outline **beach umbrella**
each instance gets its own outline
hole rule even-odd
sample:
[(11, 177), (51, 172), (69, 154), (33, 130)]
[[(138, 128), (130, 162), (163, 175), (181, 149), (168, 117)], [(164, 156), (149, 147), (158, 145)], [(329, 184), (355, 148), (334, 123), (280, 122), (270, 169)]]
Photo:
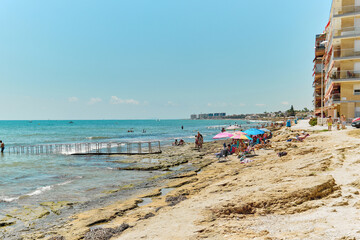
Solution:
[(227, 127), (226, 130), (232, 130), (241, 129), (241, 127), (234, 125)]
[(241, 131), (234, 132), (235, 135), (239, 135), (242, 134), (246, 135), (246, 133)]
[(264, 134), (265, 132), (261, 130), (253, 128), (243, 131), (248, 135), (255, 135)]
[(223, 132), (221, 133), (220, 133), (214, 136), (213, 139), (214, 139), (229, 138), (233, 136), (235, 134), (232, 134), (227, 132)]
[(244, 134), (238, 134), (240, 135), (235, 135), (232, 137), (230, 138), (235, 139), (246, 140), (250, 140), (252, 139), (248, 136)]
[(271, 132), (271, 131), (265, 128), (262, 128), (258, 130), (261, 130), (265, 132)]

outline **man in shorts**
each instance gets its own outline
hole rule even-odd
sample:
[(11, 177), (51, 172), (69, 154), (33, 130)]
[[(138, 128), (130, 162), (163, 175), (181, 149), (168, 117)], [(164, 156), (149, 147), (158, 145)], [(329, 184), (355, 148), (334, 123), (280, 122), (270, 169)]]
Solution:
[(341, 121), (342, 129), (346, 129), (346, 119), (345, 115), (342, 114), (340, 119)]
[(328, 131), (332, 131), (331, 130), (333, 122), (332, 118), (330, 115), (327, 120), (328, 127)]

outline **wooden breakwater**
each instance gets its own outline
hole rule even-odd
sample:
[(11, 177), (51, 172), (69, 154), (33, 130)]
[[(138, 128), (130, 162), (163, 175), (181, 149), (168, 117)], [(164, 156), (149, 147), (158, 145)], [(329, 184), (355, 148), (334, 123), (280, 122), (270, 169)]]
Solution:
[(146, 141), (144, 142), (90, 142), (76, 143), (54, 144), (26, 145), (19, 145), (11, 146), (7, 147), (7, 152), (14, 154), (56, 154), (79, 155), (137, 155), (156, 154), (162, 152), (161, 148), (160, 141)]

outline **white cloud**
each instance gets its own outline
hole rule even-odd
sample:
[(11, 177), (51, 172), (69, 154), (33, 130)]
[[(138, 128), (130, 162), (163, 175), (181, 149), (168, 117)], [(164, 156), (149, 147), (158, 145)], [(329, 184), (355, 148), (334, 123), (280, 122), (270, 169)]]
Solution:
[(171, 101), (168, 101), (166, 105), (167, 106), (173, 106), (171, 107), (177, 106), (177, 104)]
[[(228, 107), (230, 105), (228, 104), (224, 102), (223, 103), (219, 102), (220, 103), (208, 103), (207, 106), (210, 107)], [(231, 107), (233, 105), (231, 104), (230, 104)]]
[(285, 101), (281, 102), (282, 105), (289, 105), (289, 102)]
[(255, 104), (255, 106), (261, 107), (266, 106), (266, 104)]
[(95, 104), (100, 102), (103, 100), (100, 98), (91, 98), (89, 102), (89, 104), (92, 104), (90, 105)]
[(79, 99), (76, 97), (69, 97), (68, 100), (70, 102), (77, 102)]
[(110, 99), (110, 103), (113, 104), (128, 104), (139, 105), (139, 101), (132, 99), (123, 99), (119, 98), (116, 96), (112, 96)]

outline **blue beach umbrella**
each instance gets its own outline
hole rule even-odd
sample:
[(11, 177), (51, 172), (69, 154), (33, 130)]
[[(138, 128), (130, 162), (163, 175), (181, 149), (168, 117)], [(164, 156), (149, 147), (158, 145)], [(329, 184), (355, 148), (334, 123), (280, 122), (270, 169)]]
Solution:
[(258, 130), (261, 130), (265, 132), (271, 132), (271, 131), (265, 128), (262, 128)]
[(265, 132), (261, 130), (253, 128), (249, 129), (244, 131), (244, 132), (249, 135), (255, 135), (264, 134)]

